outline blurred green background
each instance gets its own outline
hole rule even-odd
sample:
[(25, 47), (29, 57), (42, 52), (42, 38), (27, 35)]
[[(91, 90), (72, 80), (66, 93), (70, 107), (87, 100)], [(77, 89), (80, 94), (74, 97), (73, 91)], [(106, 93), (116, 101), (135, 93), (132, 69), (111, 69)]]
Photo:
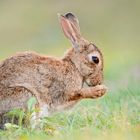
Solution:
[[(58, 20), (57, 13), (64, 14), (68, 12), (72, 12), (76, 14), (80, 22), (81, 31), (84, 37), (95, 44), (102, 50), (105, 62), (104, 64), (105, 68), (104, 70), (105, 76), (105, 83), (109, 88), (109, 92), (105, 97), (98, 100), (81, 102), (81, 106), (79, 106), (81, 112), (73, 111), (72, 114), (61, 114), (56, 117), (56, 119), (53, 118), (53, 122), (60, 123), (62, 128), (64, 127), (64, 133), (61, 138), (65, 139), (64, 136), (68, 136), (67, 139), (74, 139), (73, 133), (74, 130), (80, 130), (77, 137), (75, 139), (89, 139), (94, 138), (94, 134), (99, 132), (99, 134), (103, 140), (106, 135), (111, 139), (113, 138), (120, 139), (128, 138), (133, 139), (131, 135), (133, 132), (137, 134), (137, 138), (139, 139), (140, 122), (140, 90), (139, 86), (140, 80), (140, 1), (138, 0), (72, 0), (68, 1), (64, 0), (0, 0), (0, 61), (18, 52), (27, 51), (35, 51), (39, 53), (61, 57), (67, 49), (71, 47), (70, 43), (64, 36), (61, 30)], [(13, 136), (13, 131), (3, 132), (0, 131), (0, 136), (8, 135)], [(28, 135), (33, 131), (26, 130), (23, 127), (22, 132)], [(21, 134), (21, 129), (14, 132), (16, 136)], [(94, 132), (93, 136), (90, 136), (90, 130)], [(110, 134), (114, 128), (115, 128), (113, 135)], [(116, 134), (118, 130), (122, 132)], [(56, 134), (56, 139), (58, 139)]]

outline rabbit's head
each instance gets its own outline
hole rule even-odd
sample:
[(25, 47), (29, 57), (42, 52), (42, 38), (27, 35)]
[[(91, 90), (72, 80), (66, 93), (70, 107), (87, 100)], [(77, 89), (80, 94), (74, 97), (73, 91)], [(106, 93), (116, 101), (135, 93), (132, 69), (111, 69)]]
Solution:
[(84, 81), (85, 82), (90, 86), (94, 86), (102, 83), (103, 79), (103, 57), (101, 51), (92, 43), (88, 41), (82, 37), (80, 32), (79, 23), (78, 19), (71, 13), (67, 13), (65, 16), (61, 15), (59, 16), (62, 29), (65, 35), (71, 42), (74, 48), (71, 54), (70, 53), (71, 60), (75, 65), (78, 70), (83, 77)]

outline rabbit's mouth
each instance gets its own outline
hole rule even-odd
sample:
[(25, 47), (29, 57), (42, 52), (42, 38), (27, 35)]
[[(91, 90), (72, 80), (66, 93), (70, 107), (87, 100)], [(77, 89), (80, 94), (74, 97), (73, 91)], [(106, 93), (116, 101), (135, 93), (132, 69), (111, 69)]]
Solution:
[(92, 86), (101, 85), (103, 80), (103, 79), (102, 75), (98, 76), (100, 75), (97, 76), (97, 75), (92, 76), (94, 75), (90, 75), (86, 80), (85, 78), (85, 82), (88, 86)]
[(100, 85), (102, 83), (94, 83), (89, 79), (88, 78), (85, 82), (87, 85), (91, 87), (92, 86)]
[(89, 80), (91, 79), (87, 79), (85, 82), (89, 87), (94, 86), (101, 85), (101, 82), (98, 82), (94, 83)]

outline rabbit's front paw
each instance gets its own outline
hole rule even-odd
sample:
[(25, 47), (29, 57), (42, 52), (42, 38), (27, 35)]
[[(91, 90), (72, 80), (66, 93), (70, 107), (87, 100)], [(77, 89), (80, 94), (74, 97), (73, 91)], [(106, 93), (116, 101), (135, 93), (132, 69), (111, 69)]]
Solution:
[(97, 98), (103, 96), (106, 92), (107, 91), (107, 87), (104, 85), (98, 85), (94, 87), (90, 87), (91, 89), (91, 94), (92, 92), (91, 97), (92, 98)]

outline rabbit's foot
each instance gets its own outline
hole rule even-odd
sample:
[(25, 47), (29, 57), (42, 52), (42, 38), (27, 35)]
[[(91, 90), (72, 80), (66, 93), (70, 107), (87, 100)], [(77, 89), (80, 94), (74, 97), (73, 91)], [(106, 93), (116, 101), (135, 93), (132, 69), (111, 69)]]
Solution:
[(42, 118), (49, 116), (49, 108), (47, 104), (45, 104), (41, 106), (39, 110), (39, 112), (33, 112), (32, 115), (30, 122), (32, 130), (33, 129), (40, 128), (41, 126), (41, 122)]

